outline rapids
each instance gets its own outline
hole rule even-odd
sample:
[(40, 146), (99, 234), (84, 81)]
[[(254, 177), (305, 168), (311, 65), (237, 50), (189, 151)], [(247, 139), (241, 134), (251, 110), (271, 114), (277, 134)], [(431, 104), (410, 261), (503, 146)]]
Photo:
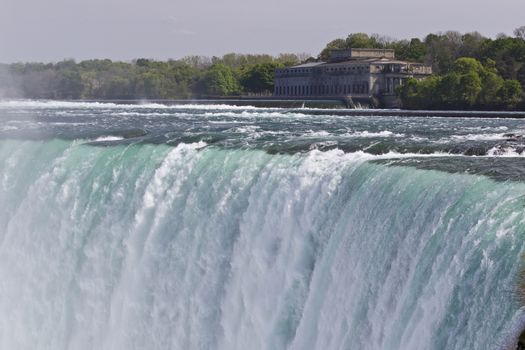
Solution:
[[(515, 293), (525, 242), (525, 187), (519, 139), (508, 140), (502, 133), (520, 133), (524, 127), (516, 120), (406, 120), (402, 118), (367, 118), (348, 120), (328, 116), (288, 115), (286, 111), (207, 106), (180, 107), (26, 102), (0, 102), (0, 315), (0, 349), (492, 349), (503, 349), (521, 329), (524, 319)], [(514, 153), (488, 153), (473, 157), (464, 149), (512, 148)]]

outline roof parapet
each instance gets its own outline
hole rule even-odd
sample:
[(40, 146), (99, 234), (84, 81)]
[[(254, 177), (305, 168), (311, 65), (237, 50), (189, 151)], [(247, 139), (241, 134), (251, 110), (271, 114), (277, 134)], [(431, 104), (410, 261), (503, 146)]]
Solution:
[(378, 58), (382, 58), (395, 59), (395, 51), (392, 49), (386, 49), (364, 48), (352, 48), (348, 49), (335, 49), (331, 50), (329, 62), (338, 62), (342, 61), (359, 59)]

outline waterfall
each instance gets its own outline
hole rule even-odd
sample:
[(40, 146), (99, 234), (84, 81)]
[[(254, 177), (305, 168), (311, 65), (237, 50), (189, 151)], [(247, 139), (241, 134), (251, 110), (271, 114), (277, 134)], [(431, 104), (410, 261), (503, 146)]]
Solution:
[(170, 146), (163, 144), (121, 144), (105, 147), (58, 139), (41, 141), (0, 140), (0, 349), (465, 349), (498, 349), (522, 316), (514, 294), (525, 232), (525, 183), (500, 182), (481, 176), (375, 163), (374, 156), (337, 150), (272, 155), (261, 150), (207, 146), (202, 142)]

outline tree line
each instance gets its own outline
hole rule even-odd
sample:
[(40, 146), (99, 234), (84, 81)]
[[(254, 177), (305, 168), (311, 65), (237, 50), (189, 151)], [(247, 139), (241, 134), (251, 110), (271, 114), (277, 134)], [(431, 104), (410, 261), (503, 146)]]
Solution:
[(141, 58), (130, 62), (115, 62), (108, 59), (85, 60), (77, 63), (73, 60), (66, 60), (56, 63), (26, 63), (0, 64), (0, 97), (9, 98), (53, 99), (157, 99), (202, 98), (234, 96), (254, 94), (259, 95), (270, 94), (273, 90), (274, 72), (276, 68), (300, 63), (306, 59), (305, 54), (282, 54), (276, 57), (269, 55), (249, 55), (232, 53), (219, 57), (209, 57), (192, 56), (177, 60), (161, 61)]
[(282, 54), (276, 57), (268, 55), (227, 54), (221, 57), (191, 56), (176, 60), (161, 61), (141, 58), (130, 62), (111, 61), (107, 59), (82, 61), (66, 60), (55, 63), (26, 63), (0, 64), (0, 97), (56, 99), (154, 99), (207, 98), (248, 95), (270, 95), (274, 86), (274, 72), (276, 68), (308, 62), (327, 60), (332, 49), (353, 48), (384, 48), (395, 49), (397, 59), (431, 64), (435, 75), (423, 80), (410, 79), (397, 91), (405, 109), (525, 109), (525, 26), (516, 29), (513, 36), (499, 35), (495, 38), (485, 37), (478, 32), (464, 33), (450, 31), (428, 35), (422, 39), (416, 38), (399, 40), (376, 34), (355, 33), (330, 41), (316, 57), (303, 54)]

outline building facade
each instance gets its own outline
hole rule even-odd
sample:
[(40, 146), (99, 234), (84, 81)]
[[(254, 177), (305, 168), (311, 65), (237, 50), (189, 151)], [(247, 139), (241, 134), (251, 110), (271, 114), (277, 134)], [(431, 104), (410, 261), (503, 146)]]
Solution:
[(421, 79), (432, 74), (432, 67), (425, 64), (396, 60), (394, 50), (386, 49), (344, 49), (342, 50), (332, 50), (329, 62), (315, 62), (277, 69), (275, 73), (275, 81), (274, 96), (286, 99), (321, 99), (346, 98), (357, 101), (366, 101), (374, 97), (386, 107), (396, 107), (396, 87), (404, 83), (402, 82), (410, 77)]

